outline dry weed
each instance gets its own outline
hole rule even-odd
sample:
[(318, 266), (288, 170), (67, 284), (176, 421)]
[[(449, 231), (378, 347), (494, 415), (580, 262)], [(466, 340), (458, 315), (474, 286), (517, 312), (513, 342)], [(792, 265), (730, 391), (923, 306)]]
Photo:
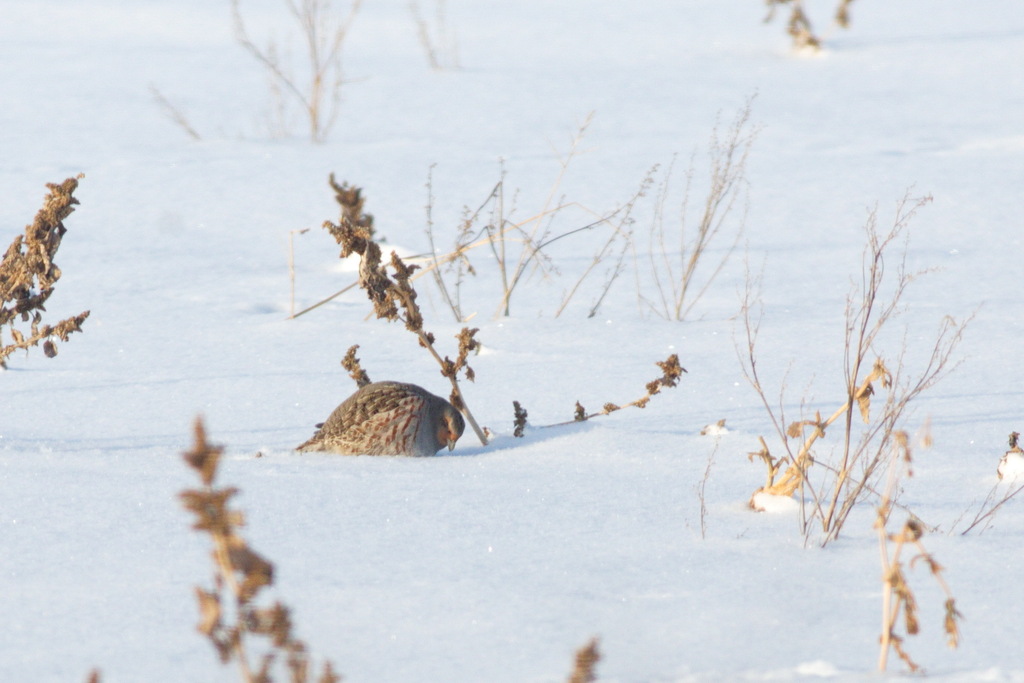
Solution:
[[(337, 683), (342, 679), (334, 672), (330, 662), (325, 662), (318, 678), (311, 679), (309, 655), (305, 643), (294, 636), (290, 610), (278, 601), (267, 608), (257, 605), (259, 593), (273, 582), (273, 565), (249, 546), (239, 533), (245, 522), (244, 513), (230, 506), (231, 499), (239, 492), (235, 487), (215, 487), (219, 462), (224, 448), (208, 443), (203, 422), (197, 418), (194, 427), (194, 446), (182, 456), (200, 478), (201, 488), (185, 490), (180, 494), (184, 507), (195, 515), (194, 529), (208, 534), (213, 544), (214, 579), (212, 589), (195, 588), (201, 618), (196, 629), (211, 641), (222, 663), (235, 662), (245, 683), (270, 683), (272, 671), (277, 661), (284, 661), (291, 683)], [(263, 655), (257, 658), (253, 650), (260, 649), (258, 642), (265, 642)]]
[(577, 650), (575, 657), (575, 665), (573, 670), (568, 679), (568, 683), (592, 683), (597, 680), (596, 665), (600, 661), (601, 657), (598, 647), (599, 642), (596, 637), (590, 640), (586, 645)]
[(306, 66), (308, 80), (304, 82), (289, 69), (273, 43), (261, 48), (253, 40), (245, 27), (239, 0), (231, 0), (232, 13), (236, 38), (240, 45), (267, 70), (271, 84), (271, 92), (281, 116), (280, 127), (286, 128), (284, 112), (288, 101), (299, 105), (307, 121), (310, 139), (318, 144), (326, 139), (338, 113), (343, 82), (342, 61), (342, 48), (363, 0), (352, 0), (347, 13), (343, 14), (335, 8), (333, 0), (284, 0), (287, 12), (296, 23), (308, 62)]
[[(340, 220), (346, 220), (366, 230), (371, 236), (375, 235), (374, 222), (373, 216), (364, 212), (365, 198), (362, 193), (362, 188), (344, 182), (338, 184), (332, 172), (329, 176), (329, 182), (341, 211)], [(357, 286), (358, 282), (354, 282), (333, 293), (329, 296), (298, 312), (294, 312), (294, 274), (292, 280), (292, 311), (290, 318), (294, 319), (327, 303)], [(291, 255), (289, 265), (290, 272), (294, 272)]]
[(417, 34), (429, 64), (436, 71), (447, 69), (457, 69), (461, 67), (457, 37), (449, 27), (447, 9), (445, 0), (434, 0), (434, 11), (432, 17), (427, 18), (421, 13), (418, 0), (410, 0), (409, 7), (412, 17), (417, 29)]
[(159, 108), (164, 115), (182, 129), (192, 140), (197, 141), (201, 140), (201, 136), (191, 124), (182, 110), (167, 99), (159, 89), (154, 85), (150, 85), (150, 92)]
[(360, 388), (371, 383), (369, 376), (361, 366), (360, 361), (355, 354), (359, 347), (358, 345), (352, 345), (347, 351), (341, 363), (342, 367), (348, 372), (350, 376)]
[[(754, 97), (750, 97), (738, 112), (724, 137), (720, 135), (720, 124), (717, 120), (708, 143), (708, 186), (702, 207), (697, 211), (695, 225), (691, 226), (690, 200), (696, 168), (692, 160), (686, 174), (677, 221), (666, 226), (665, 214), (673, 184), (674, 161), (668, 167), (655, 196), (654, 216), (647, 237), (648, 262), (643, 265), (634, 250), (634, 267), (638, 300), (642, 309), (669, 320), (683, 321), (721, 272), (743, 235), (746, 217), (746, 164), (759, 129), (750, 122)], [(709, 263), (711, 249), (724, 240), (722, 255), (716, 262)]]
[(474, 336), (478, 329), (463, 328), (456, 336), (458, 343), (458, 352), (455, 360), (440, 355), (434, 346), (435, 336), (424, 329), (422, 312), (416, 300), (418, 295), (411, 283), (411, 276), (418, 266), (406, 264), (395, 252), (391, 252), (390, 271), (381, 262), (381, 250), (379, 244), (373, 240), (368, 227), (355, 225), (343, 214), (340, 224), (325, 221), (324, 226), (341, 246), (341, 257), (346, 258), (352, 254), (360, 255), (359, 283), (372, 303), (375, 315), (382, 320), (403, 322), (407, 329), (418, 337), (420, 345), (427, 350), (441, 366), (441, 374), (450, 380), (452, 391), (449, 400), (456, 409), (463, 413), (482, 444), (486, 445), (488, 441), (465, 402), (458, 380), (459, 373), (472, 382), (475, 378), (474, 370), (468, 365), (468, 355), (479, 347)]
[[(746, 377), (757, 392), (775, 430), (783, 453), (778, 457), (772, 454), (762, 436), (760, 450), (750, 454), (766, 463), (767, 483), (756, 492), (788, 496), (800, 491), (801, 522), (805, 538), (810, 535), (810, 521), (817, 519), (824, 534), (823, 545), (836, 538), (853, 507), (867, 496), (877, 494), (877, 482), (890, 461), (894, 435), (899, 431), (909, 404), (960, 365), (953, 357), (971, 317), (959, 322), (948, 316), (943, 318), (922, 368), (915, 375), (908, 375), (904, 362), (907, 344), (892, 355), (892, 366), (876, 354), (882, 343), (882, 333), (901, 312), (901, 300), (908, 286), (919, 274), (906, 271), (906, 246), (894, 279), (887, 276), (886, 256), (895, 243), (904, 237), (910, 220), (931, 197), (913, 199), (907, 195), (898, 202), (893, 227), (886, 232), (879, 231), (876, 210), (872, 211), (865, 226), (867, 241), (862, 262), (860, 285), (855, 285), (847, 299), (843, 367), (845, 396), (838, 408), (826, 419), (817, 411), (814, 418), (787, 422), (784, 409), (771, 404), (759, 374), (756, 348), (760, 319), (755, 310), (750, 277), (742, 311), (746, 335), (746, 348), (739, 351)], [(842, 431), (832, 457), (815, 456), (813, 450), (824, 437), (828, 428), (838, 422)], [(811, 466), (821, 462), (824, 477), (815, 483), (807, 474)], [(855, 415), (859, 416), (863, 426), (857, 426)]]
[[(0, 261), (0, 333), (6, 328), (13, 342), (6, 344), (0, 335), (0, 368), (6, 368), (6, 359), (17, 349), (28, 349), (41, 343), (45, 355), (52, 358), (58, 354), (55, 338), (65, 343), (71, 333), (81, 331), (81, 325), (91, 312), (87, 311), (50, 325), (42, 322), (45, 305), (62, 273), (53, 260), (66, 231), (63, 221), (74, 211), (78, 201), (73, 195), (82, 174), (58, 184), (46, 184), (49, 192), (31, 224), (26, 226), (24, 235), (16, 236)], [(19, 330), (16, 325), (19, 318), (22, 323), (29, 322), (28, 331)]]
[(596, 417), (610, 414), (624, 408), (633, 407), (642, 409), (647, 405), (652, 397), (660, 393), (662, 388), (671, 388), (676, 386), (680, 380), (682, 373), (687, 373), (686, 369), (679, 365), (678, 354), (672, 354), (664, 361), (655, 362), (662, 371), (662, 375), (658, 378), (647, 383), (645, 387), (646, 391), (644, 395), (637, 399), (621, 405), (606, 402), (601, 410), (593, 413), (588, 413), (577, 400), (574, 416), (574, 422), (584, 421)]
[(526, 409), (522, 407), (518, 401), (513, 401), (514, 415), (514, 429), (513, 436), (519, 438), (523, 437), (527, 423), (528, 413)]
[[(878, 669), (882, 672), (886, 671), (889, 651), (895, 652), (914, 673), (921, 669), (905, 649), (905, 636), (917, 635), (920, 630), (916, 597), (908, 583), (901, 555), (906, 546), (917, 548), (918, 554), (909, 561), (909, 568), (922, 561), (945, 594), (943, 628), (949, 648), (957, 648), (960, 639), (959, 622), (962, 618), (950, 589), (943, 576), (943, 568), (926, 549), (921, 541), (925, 531), (920, 521), (911, 516), (897, 533), (888, 533), (887, 526), (893, 509), (892, 500), (902, 470), (908, 477), (912, 475), (911, 465), (912, 457), (907, 432), (897, 430), (893, 435), (894, 455), (889, 459), (888, 480), (877, 507), (875, 525), (879, 540), (883, 587), (882, 606), (882, 623)], [(901, 635), (899, 625), (903, 626)]]

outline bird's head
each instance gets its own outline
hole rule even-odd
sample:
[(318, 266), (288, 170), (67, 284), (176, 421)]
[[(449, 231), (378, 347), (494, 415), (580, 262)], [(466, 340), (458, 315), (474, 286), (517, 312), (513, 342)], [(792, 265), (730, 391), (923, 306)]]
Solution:
[(451, 404), (445, 406), (442, 412), (442, 418), (438, 426), (437, 437), (437, 442), (442, 445), (447, 445), (449, 450), (454, 449), (456, 442), (462, 435), (465, 429), (465, 425), (463, 417)]

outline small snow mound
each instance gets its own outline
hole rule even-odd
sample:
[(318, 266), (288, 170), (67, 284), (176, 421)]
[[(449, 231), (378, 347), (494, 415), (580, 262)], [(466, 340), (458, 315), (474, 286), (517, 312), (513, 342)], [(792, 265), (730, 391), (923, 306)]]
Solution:
[(756, 511), (777, 514), (792, 512), (799, 510), (799, 503), (792, 497), (766, 493), (762, 491), (755, 493), (751, 500), (751, 507)]
[(803, 676), (811, 676), (829, 678), (837, 676), (840, 672), (833, 664), (820, 660), (803, 663), (796, 667), (796, 674)]
[(729, 431), (725, 426), (725, 418), (715, 423), (706, 425), (700, 432), (701, 435), (712, 436), (720, 436), (729, 433)]
[(1012, 450), (1006, 452), (1000, 461), (997, 470), (1000, 479), (1007, 480), (1013, 480), (1024, 475), (1024, 453)]

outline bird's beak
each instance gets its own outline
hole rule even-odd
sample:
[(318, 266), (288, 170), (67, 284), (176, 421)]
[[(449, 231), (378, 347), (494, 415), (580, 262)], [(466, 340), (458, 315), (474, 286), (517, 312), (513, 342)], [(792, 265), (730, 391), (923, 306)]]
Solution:
[(448, 451), (452, 451), (455, 447), (458, 436), (450, 433), (448, 441)]

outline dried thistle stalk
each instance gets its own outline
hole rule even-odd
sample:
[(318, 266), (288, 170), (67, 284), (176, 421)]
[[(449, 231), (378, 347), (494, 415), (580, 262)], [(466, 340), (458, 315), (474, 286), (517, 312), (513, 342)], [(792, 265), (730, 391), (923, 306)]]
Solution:
[(402, 322), (409, 331), (417, 335), (420, 345), (428, 350), (441, 367), (441, 374), (450, 380), (452, 390), (449, 400), (456, 409), (462, 412), (482, 444), (487, 445), (488, 441), (465, 402), (458, 380), (460, 371), (466, 379), (473, 381), (476, 375), (467, 362), (468, 354), (480, 346), (474, 337), (478, 329), (463, 328), (456, 336), (459, 342), (457, 359), (453, 361), (446, 356), (442, 358), (434, 346), (436, 340), (433, 334), (424, 329), (422, 312), (417, 302), (417, 293), (410, 280), (418, 266), (407, 264), (393, 251), (390, 261), (391, 274), (381, 262), (381, 249), (366, 227), (355, 225), (343, 215), (339, 225), (326, 220), (324, 226), (341, 246), (341, 258), (354, 254), (360, 254), (359, 283), (372, 303), (376, 317), (389, 321)]
[(365, 198), (362, 194), (362, 188), (350, 184), (346, 181), (338, 184), (333, 173), (329, 173), (329, 183), (335, 193), (335, 199), (341, 209), (341, 220), (346, 220), (359, 227), (365, 228), (372, 238), (375, 232), (373, 215), (364, 212)]
[(371, 383), (369, 376), (361, 366), (360, 361), (355, 354), (360, 345), (352, 345), (347, 351), (341, 363), (342, 367), (348, 372), (350, 377), (355, 381), (358, 387), (362, 387)]
[[(0, 262), (0, 334), (6, 327), (13, 341), (6, 345), (0, 335), (0, 368), (6, 368), (6, 358), (19, 349), (27, 349), (42, 343), (44, 354), (51, 358), (58, 354), (54, 338), (66, 343), (71, 333), (81, 331), (81, 325), (91, 312), (86, 311), (51, 325), (42, 322), (45, 305), (62, 273), (53, 261), (66, 229), (62, 222), (75, 210), (78, 200), (72, 195), (82, 174), (58, 184), (46, 184), (49, 191), (42, 208), (36, 215), (32, 224), (26, 226), (24, 235), (16, 236)], [(30, 329), (24, 332), (15, 326), (19, 318), (22, 323), (30, 322)]]
[(593, 413), (588, 413), (582, 405), (577, 400), (574, 412), (574, 421), (578, 422), (609, 414), (628, 407), (645, 408), (652, 397), (660, 393), (663, 388), (675, 387), (681, 379), (681, 374), (687, 372), (679, 363), (678, 354), (672, 354), (664, 361), (659, 361), (655, 363), (662, 371), (662, 376), (645, 384), (646, 392), (644, 396), (623, 405), (619, 405), (609, 402), (604, 404), (601, 410)]
[[(208, 443), (203, 420), (197, 419), (194, 426), (194, 446), (182, 456), (200, 478), (201, 488), (182, 490), (180, 497), (185, 508), (195, 515), (194, 529), (208, 533), (213, 543), (214, 589), (195, 588), (200, 617), (197, 630), (209, 639), (223, 663), (235, 662), (245, 683), (269, 683), (271, 667), (283, 658), (291, 683), (310, 682), (309, 659), (306, 645), (294, 636), (289, 608), (278, 602), (268, 607), (259, 607), (255, 601), (261, 590), (273, 583), (273, 565), (250, 548), (239, 532), (245, 521), (243, 513), (230, 507), (230, 500), (239, 490), (233, 487), (215, 488), (216, 475), (223, 448)], [(259, 660), (258, 667), (249, 657), (254, 636), (263, 636), (268, 642), (268, 650)], [(334, 673), (330, 662), (326, 662), (317, 683), (338, 683), (341, 678)]]
[(514, 415), (514, 429), (513, 436), (517, 438), (523, 437), (527, 423), (528, 414), (518, 401), (513, 401)]

